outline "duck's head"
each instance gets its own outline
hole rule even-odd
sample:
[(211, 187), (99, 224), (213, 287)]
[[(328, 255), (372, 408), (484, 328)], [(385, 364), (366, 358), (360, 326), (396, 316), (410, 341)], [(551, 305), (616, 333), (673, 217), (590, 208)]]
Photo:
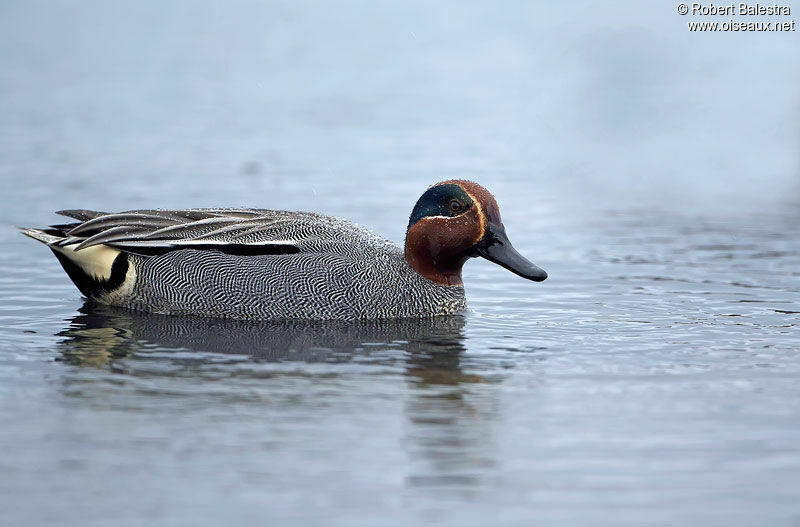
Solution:
[(405, 257), (410, 266), (423, 276), (439, 284), (453, 286), (462, 286), (461, 270), (463, 265), (469, 258), (480, 256), (501, 266), (524, 278), (538, 282), (547, 279), (547, 273), (517, 252), (511, 244), (505, 232), (495, 198), (483, 187), (474, 182), (462, 180), (450, 180), (433, 185), (418, 200), (410, 216), (405, 245)]

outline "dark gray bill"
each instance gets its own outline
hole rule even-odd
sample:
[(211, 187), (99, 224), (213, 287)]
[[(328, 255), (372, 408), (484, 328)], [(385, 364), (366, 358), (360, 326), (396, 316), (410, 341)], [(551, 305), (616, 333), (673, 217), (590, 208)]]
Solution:
[(475, 255), (480, 256), (507, 269), (524, 278), (538, 282), (543, 281), (548, 277), (547, 273), (518, 253), (509, 240), (503, 228), (490, 225), (489, 231), (479, 243), (474, 248)]

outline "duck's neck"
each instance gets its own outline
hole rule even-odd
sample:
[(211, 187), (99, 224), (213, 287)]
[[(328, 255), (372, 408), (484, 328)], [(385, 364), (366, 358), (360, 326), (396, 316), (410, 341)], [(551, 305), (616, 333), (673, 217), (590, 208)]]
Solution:
[(415, 236), (412, 228), (407, 235), (405, 246), (405, 258), (408, 264), (418, 273), (424, 277), (440, 285), (463, 287), (462, 276), (462, 267), (468, 257), (450, 257), (438, 247), (431, 243), (431, 240), (419, 236)]

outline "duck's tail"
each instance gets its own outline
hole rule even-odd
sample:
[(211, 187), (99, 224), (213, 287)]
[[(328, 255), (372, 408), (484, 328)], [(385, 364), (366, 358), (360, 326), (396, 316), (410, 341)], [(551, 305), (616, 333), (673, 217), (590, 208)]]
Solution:
[(43, 243), (49, 246), (51, 245), (65, 240), (65, 236), (49, 233), (45, 230), (33, 228), (28, 228), (18, 227), (22, 233), (27, 236)]
[(77, 224), (71, 225), (58, 225), (43, 229), (19, 227), (23, 234), (45, 244), (51, 249), (72, 281), (86, 297), (101, 300), (106, 295), (118, 289), (134, 277), (129, 274), (129, 264), (127, 254), (106, 245), (98, 245), (82, 249), (75, 250), (84, 239), (70, 236), (66, 233)]

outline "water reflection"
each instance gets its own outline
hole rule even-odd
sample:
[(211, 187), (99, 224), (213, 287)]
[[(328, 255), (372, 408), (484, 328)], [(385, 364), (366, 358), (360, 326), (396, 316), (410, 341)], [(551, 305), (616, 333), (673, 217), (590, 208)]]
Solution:
[(407, 362), (406, 373), (413, 396), (407, 400), (406, 413), (409, 424), (408, 442), (411, 452), (412, 468), (406, 480), (407, 486), (432, 490), (456, 489), (467, 492), (481, 484), (481, 475), (495, 464), (492, 452), (493, 424), (498, 417), (495, 391), (477, 389), (489, 381), (479, 375), (462, 372), (460, 349), (446, 342), (429, 343), (426, 350), (420, 350), (412, 355)]
[[(492, 438), (498, 411), (492, 384), (479, 374), (463, 371), (465, 344), (463, 317), (410, 320), (393, 320), (350, 323), (250, 322), (167, 316), (134, 312), (87, 303), (62, 332), (61, 359), (69, 364), (96, 369), (101, 378), (120, 370), (148, 381), (143, 398), (168, 397), (176, 403), (176, 411), (181, 411), (181, 400), (175, 400), (176, 385), (187, 380), (203, 394), (203, 386), (212, 385), (220, 391), (220, 382), (204, 383), (209, 379), (224, 382), (228, 395), (238, 391), (258, 394), (259, 405), (265, 409), (281, 400), (286, 402), (285, 414), (300, 413), (307, 419), (324, 410), (328, 417), (336, 407), (361, 406), (364, 397), (401, 398), (405, 425), (396, 441), (403, 445), (411, 463), (404, 469), (406, 486), (462, 492), (478, 486), (486, 470), (494, 465)], [(327, 400), (324, 407), (314, 395), (321, 386), (337, 382), (335, 401)], [(70, 390), (85, 397), (93, 392), (86, 385), (98, 380), (74, 379)], [(377, 420), (397, 421), (397, 405), (387, 404), (386, 413)], [(379, 368), (339, 369), (336, 364), (344, 362), (383, 366)], [(208, 396), (207, 406), (223, 403)], [(281, 363), (291, 363), (295, 366), (287, 370)], [(319, 369), (320, 362), (332, 366)], [(97, 397), (108, 397), (104, 390)], [(136, 382), (128, 376), (124, 382)], [(296, 395), (287, 398), (287, 390)]]
[(155, 350), (186, 350), (218, 354), (243, 355), (254, 361), (265, 362), (299, 361), (308, 362), (342, 362), (364, 357), (376, 350), (397, 350), (397, 358), (405, 351), (409, 366), (409, 374), (429, 382), (460, 382), (459, 355), (464, 351), (463, 336), (464, 317), (459, 316), (428, 319), (406, 319), (350, 322), (332, 321), (247, 321), (169, 316), (138, 312), (86, 303), (59, 336), (65, 337), (61, 344), (62, 359), (74, 365), (101, 367), (119, 359), (132, 357)]

